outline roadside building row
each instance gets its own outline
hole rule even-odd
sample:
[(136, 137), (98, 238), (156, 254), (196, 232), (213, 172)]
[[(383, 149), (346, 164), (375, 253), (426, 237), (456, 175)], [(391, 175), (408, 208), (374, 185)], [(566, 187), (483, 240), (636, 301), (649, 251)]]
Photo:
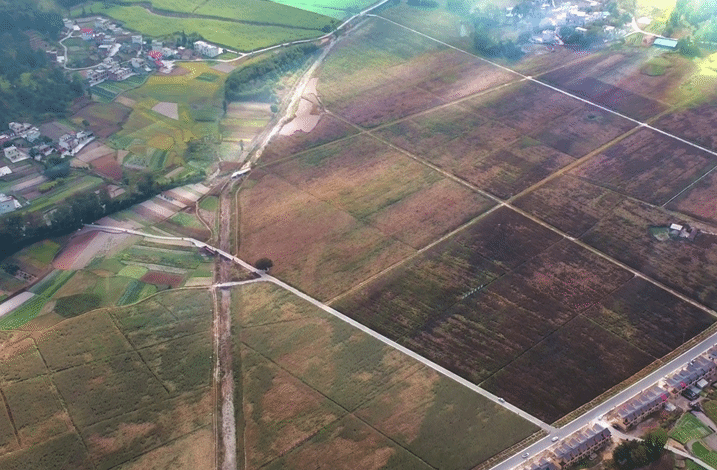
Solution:
[(610, 413), (609, 417), (615, 425), (624, 431), (640, 422), (650, 414), (663, 407), (670, 395), (666, 390), (658, 385), (654, 386), (642, 392), (625, 402)]
[(609, 429), (597, 424), (586, 426), (567, 437), (552, 450), (547, 450), (536, 456), (517, 470), (558, 470), (567, 467), (584, 458), (598, 451), (611, 441), (611, 433)]

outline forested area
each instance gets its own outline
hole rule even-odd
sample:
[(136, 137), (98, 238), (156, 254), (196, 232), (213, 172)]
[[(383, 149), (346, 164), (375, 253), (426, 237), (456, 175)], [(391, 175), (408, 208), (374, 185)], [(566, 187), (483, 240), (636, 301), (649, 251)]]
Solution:
[(43, 50), (32, 50), (26, 31), (36, 31), (50, 40), (55, 40), (63, 27), (62, 17), (58, 13), (39, 11), (31, 1), (0, 0), (0, 128), (6, 128), (8, 122), (22, 120), (34, 122), (64, 114), (72, 100), (84, 92), (80, 78), (67, 79), (61, 69), (51, 66)]
[(225, 86), (225, 98), (226, 102), (255, 100), (268, 102), (272, 100), (275, 83), (281, 75), (301, 67), (310, 55), (317, 51), (318, 47), (313, 44), (303, 44), (283, 49), (274, 55), (260, 61), (252, 63), (234, 72), (227, 78)]

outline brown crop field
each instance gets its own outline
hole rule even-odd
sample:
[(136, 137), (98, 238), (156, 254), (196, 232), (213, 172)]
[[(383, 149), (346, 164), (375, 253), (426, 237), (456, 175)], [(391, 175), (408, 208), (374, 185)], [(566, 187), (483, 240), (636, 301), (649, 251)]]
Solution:
[(600, 185), (656, 205), (661, 205), (677, 194), (717, 164), (717, 159), (702, 151), (651, 130), (642, 129), (595, 156), (572, 172), (576, 175), (594, 182)]
[(122, 129), (122, 125), (128, 117), (132, 109), (118, 103), (93, 103), (83, 108), (71, 118), (75, 120), (87, 120), (90, 124), (89, 128), (96, 135), (101, 138), (106, 138), (118, 131)]
[(240, 373), (235, 372), (236, 385), (242, 388), (244, 431), (237, 436), (238, 445), (246, 444), (247, 468), (301, 469), (319, 462), (331, 462), (331, 468), (456, 469), (472, 468), (536, 430), (534, 426), (469, 390), (272, 284), (262, 283), (238, 287), (232, 292), (233, 311), (242, 353)]
[(176, 274), (171, 274), (163, 272), (151, 271), (146, 274), (140, 279), (141, 281), (149, 284), (160, 285), (167, 285), (173, 287), (177, 287), (182, 284), (184, 280), (184, 276)]
[(717, 223), (717, 207), (714, 203), (717, 193), (717, 172), (713, 171), (677, 197), (667, 205), (668, 208), (674, 210), (690, 215), (698, 219), (713, 223)]
[(699, 234), (693, 243), (684, 239), (669, 239), (661, 241), (651, 234), (650, 228), (685, 222), (661, 210), (634, 201), (626, 200), (616, 207), (590, 230), (582, 236), (583, 240), (607, 254), (712, 308), (717, 308), (717, 237), (703, 233)]
[(245, 259), (254, 260), (266, 255), (274, 261), (274, 272), (306, 290), (322, 298), (330, 298), (409, 254), (481, 213), (493, 205), (490, 201), (368, 136), (360, 136), (352, 139), (313, 150), (298, 157), (254, 172), (240, 194), (242, 212), (240, 253)]
[(91, 163), (93, 169), (98, 173), (102, 175), (115, 180), (116, 181), (121, 181), (123, 174), (121, 165), (116, 161), (116, 155), (110, 154), (95, 160)]
[(710, 149), (717, 150), (717, 136), (714, 131), (717, 126), (717, 112), (716, 99), (712, 98), (696, 106), (679, 110), (670, 114), (664, 116), (658, 120), (655, 126), (661, 129)]
[(586, 312), (585, 316), (615, 334), (625, 339), (638, 348), (655, 357), (661, 357), (673, 350), (711, 325), (715, 320), (711, 315), (681, 300), (669, 293), (640, 278), (633, 279)]
[[(693, 66), (685, 66), (684, 61), (676, 60), (675, 65), (666, 69), (667, 73), (655, 76), (644, 74), (640, 71), (650, 57), (641, 52), (616, 53), (612, 51), (608, 54), (596, 54), (584, 60), (575, 62), (567, 66), (542, 75), (540, 80), (557, 86), (565, 90), (585, 98), (597, 104), (608, 107), (638, 120), (645, 120), (667, 109), (667, 106), (658, 100), (663, 97), (669, 98), (668, 94), (689, 74)], [(660, 98), (656, 99), (647, 98), (647, 96)]]
[(555, 119), (549, 127), (532, 135), (536, 139), (562, 152), (579, 158), (633, 128), (635, 124), (625, 119), (590, 105), (585, 105), (569, 114)]
[[(660, 67), (662, 74), (646, 74), (652, 54), (648, 51), (638, 49), (630, 50), (624, 49), (619, 52), (599, 53), (543, 76), (550, 82), (569, 83), (566, 89), (568, 90), (582, 79), (593, 78), (627, 92), (622, 96), (618, 93), (610, 98), (604, 96), (606, 103), (595, 101), (605, 105), (611, 99), (615, 100), (609, 106), (630, 116), (639, 119), (644, 119), (666, 108), (659, 101), (676, 104), (681, 98), (677, 92), (680, 84), (694, 72), (696, 67), (693, 62), (676, 54), (665, 53), (658, 57), (665, 64)], [(630, 93), (652, 98), (645, 103), (646, 109), (640, 110), (642, 100), (631, 95)], [(599, 94), (601, 90), (595, 90), (590, 93)]]
[(597, 186), (588, 182), (570, 175), (562, 175), (550, 181), (520, 198), (515, 202), (516, 206), (537, 216), (569, 235), (576, 237), (580, 236), (613, 210), (626, 197), (611, 190)]
[(501, 122), (525, 134), (534, 132), (541, 128), (550, 126), (554, 120), (584, 106), (580, 101), (536, 83), (527, 81), (512, 84), (495, 91), (469, 99), (461, 103), (461, 107), (468, 107), (478, 114)]
[(357, 130), (334, 117), (327, 114), (323, 114), (314, 128), (309, 133), (298, 131), (289, 136), (285, 136), (278, 134), (271, 140), (269, 144), (262, 153), (260, 163), (264, 164), (287, 158), (294, 154), (341, 138), (356, 133)]
[(482, 384), (488, 390), (532, 412), (536, 416), (546, 421), (551, 422), (594, 398), (612, 386), (626, 379), (650, 363), (654, 359), (622, 339), (618, 338), (579, 315)]

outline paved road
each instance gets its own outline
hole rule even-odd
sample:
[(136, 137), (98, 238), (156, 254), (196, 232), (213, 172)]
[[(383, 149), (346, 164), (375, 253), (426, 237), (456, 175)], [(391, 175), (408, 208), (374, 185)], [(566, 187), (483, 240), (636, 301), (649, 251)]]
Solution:
[(330, 314), (353, 326), (395, 349), (400, 351), (423, 364), (535, 424), (549, 433), (549, 435), (515, 455), (494, 466), (491, 470), (510, 470), (526, 462), (521, 456), (525, 451), (534, 456), (557, 444), (551, 440), (556, 436), (560, 440), (589, 424), (600, 422), (608, 412), (640, 392), (650, 387), (666, 376), (681, 369), (696, 357), (704, 353), (717, 343), (717, 332), (711, 335), (695, 346), (626, 389), (595, 407), (561, 428), (555, 428), (459, 376), (361, 324), (323, 303), (278, 279), (259, 270), (239, 258), (217, 248), (195, 239), (147, 234), (136, 230), (107, 226), (87, 225), (88, 228), (119, 233), (127, 233), (152, 238), (187, 242), (199, 247), (209, 248), (256, 274), (258, 279), (247, 281), (220, 283), (215, 287), (228, 287), (255, 282), (271, 282), (279, 286)]
[(222, 283), (221, 287), (226, 286), (238, 285), (242, 283), (266, 281), (271, 282), (289, 291), (319, 308), (366, 333), (391, 347), (400, 351), (434, 370), (511, 411), (549, 432), (557, 432), (555, 428), (511, 404), (506, 402), (499, 397), (483, 389), (435, 363), (414, 352), (361, 324), (323, 303), (278, 279), (259, 270), (242, 260), (224, 251), (200, 241), (190, 238), (173, 237), (148, 234), (135, 230), (108, 226), (94, 225), (86, 225), (87, 228), (119, 233), (126, 233), (158, 239), (190, 242), (198, 247), (207, 247), (256, 274), (260, 277), (251, 281), (244, 281), (240, 283)]

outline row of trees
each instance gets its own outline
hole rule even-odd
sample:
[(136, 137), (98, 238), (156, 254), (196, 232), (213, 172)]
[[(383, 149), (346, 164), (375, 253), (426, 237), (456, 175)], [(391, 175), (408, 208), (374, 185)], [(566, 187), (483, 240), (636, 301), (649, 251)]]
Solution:
[(248, 65), (230, 74), (225, 83), (225, 102), (257, 100), (267, 102), (272, 100), (274, 86), (279, 77), (302, 66), (310, 55), (316, 52), (319, 48), (314, 44), (301, 44), (282, 49), (277, 53), (260, 61)]
[(200, 173), (188, 180), (159, 182), (152, 174), (142, 173), (127, 178), (128, 192), (117, 198), (111, 199), (106, 188), (77, 194), (68, 198), (47, 214), (36, 212), (11, 213), (0, 218), (0, 243), (6, 255), (31, 244), (49, 237), (61, 236), (72, 232), (86, 223), (90, 223), (112, 213), (119, 211), (146, 200), (161, 192), (182, 184), (201, 182), (205, 175)]

